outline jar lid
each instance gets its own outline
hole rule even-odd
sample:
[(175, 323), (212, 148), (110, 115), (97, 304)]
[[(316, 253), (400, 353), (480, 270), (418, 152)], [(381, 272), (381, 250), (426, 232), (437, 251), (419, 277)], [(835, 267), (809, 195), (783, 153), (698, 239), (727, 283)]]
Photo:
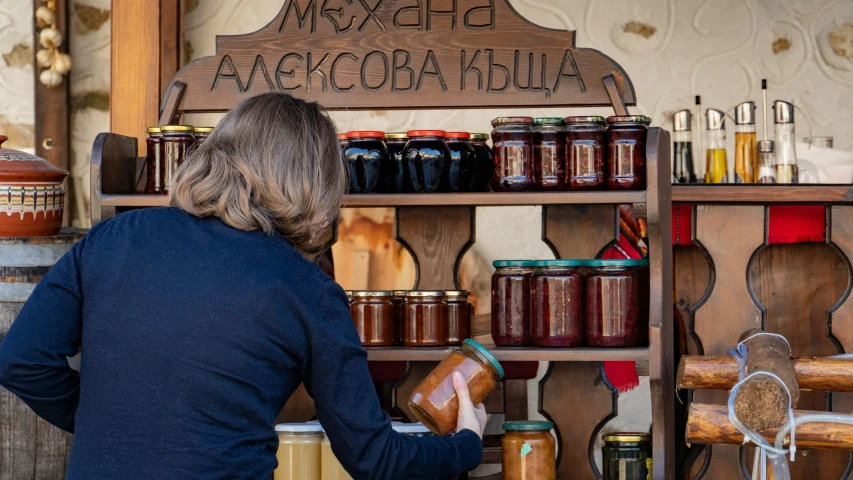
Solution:
[(407, 139), (408, 137), (407, 132), (392, 132), (390, 133), (386, 133), (385, 136), (386, 139)]
[(406, 297), (444, 297), (444, 292), (442, 291), (406, 291)]
[(651, 440), (651, 436), (649, 433), (631, 432), (615, 432), (602, 435), (602, 439), (606, 442), (627, 443), (647, 442)]
[(174, 132), (193, 132), (193, 126), (179, 125), (165, 125), (160, 127), (161, 132), (165, 133)]
[(193, 131), (195, 132), (193, 133), (212, 133), (214, 129), (214, 127), (194, 127)]
[(505, 124), (532, 124), (534, 120), (533, 117), (498, 117), (491, 122), (492, 126), (500, 125)]
[(534, 118), (533, 123), (536, 125), (562, 125), (565, 123), (564, 118), (550, 117), (541, 117), (537, 118)]
[(493, 267), (533, 267), (533, 261), (529, 260), (497, 260), (493, 262)]
[(381, 139), (385, 137), (385, 133), (381, 131), (350, 131), (345, 134), (348, 139), (355, 138), (379, 138)]
[(446, 297), (457, 298), (467, 298), (470, 294), (471, 293), (467, 290), (449, 290), (444, 292), (444, 296)]
[(397, 432), (408, 435), (425, 434), (434, 435), (426, 426), (421, 423), (392, 423), (392, 429)]
[[(41, 184), (48, 183), (62, 183), (69, 173), (56, 167), (44, 159), (35, 155), (9, 148), (5, 148), (1, 145), (9, 139), (4, 135), (0, 135), (0, 182), (8, 182), (18, 185), (22, 182), (32, 182)], [(13, 200), (11, 206), (15, 207), (17, 201)], [(44, 208), (43, 204), (39, 207), (37, 200), (36, 207)], [(11, 215), (11, 211), (6, 213)]]
[(552, 422), (544, 421), (513, 421), (503, 423), (503, 429), (506, 431), (545, 431), (553, 429), (554, 426)]
[(392, 292), (390, 291), (353, 291), (353, 297), (392, 297)]
[(575, 259), (557, 259), (553, 260), (538, 260), (533, 262), (533, 267), (575, 267), (584, 265), (584, 261)]
[(353, 296), (354, 291), (352, 290), (345, 290), (345, 294), (350, 297)]
[(472, 135), (468, 132), (447, 132), (446, 134), (446, 138), (451, 139), (470, 139)]
[(473, 140), (488, 140), (490, 137), (490, 135), (486, 133), (472, 133), (470, 138)]
[(611, 116), (607, 118), (607, 122), (611, 124), (633, 124), (637, 123), (645, 125), (649, 125), (651, 122), (651, 118), (646, 116), (640, 115), (630, 115), (628, 116)]
[(342, 140), (346, 140), (347, 138), (347, 134), (345, 133), (339, 133), (337, 134), (337, 138), (340, 142)]
[(649, 259), (595, 259), (593, 260), (587, 260), (583, 262), (585, 266), (594, 267), (630, 267), (649, 266)]
[(395, 297), (399, 298), (404, 297), (407, 295), (408, 291), (406, 290), (395, 290), (393, 291), (392, 292), (392, 296)]
[(605, 118), (601, 116), (572, 116), (564, 118), (564, 123), (601, 123), (601, 124), (605, 123)]
[(467, 345), (472, 348), (476, 350), (485, 357), (498, 373), (500, 379), (503, 379), (505, 373), (503, 368), (498, 360), (484, 347), (478, 342), (470, 338), (463, 341), (463, 345)]
[(161, 131), (160, 127), (150, 127), (148, 128), (147, 129), (147, 133), (150, 134), (161, 133)]
[(287, 423), (283, 424), (279, 424), (275, 425), (276, 432), (289, 433), (323, 433), (324, 429), (319, 423)]
[(411, 138), (412, 137), (446, 137), (446, 131), (442, 130), (411, 130), (407, 132), (407, 136)]

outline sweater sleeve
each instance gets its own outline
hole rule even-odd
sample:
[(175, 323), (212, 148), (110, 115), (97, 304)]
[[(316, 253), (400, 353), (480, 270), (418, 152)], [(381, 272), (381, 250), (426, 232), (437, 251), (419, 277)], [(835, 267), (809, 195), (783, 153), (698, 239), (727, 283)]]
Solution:
[(79, 374), (70, 368), (66, 357), (77, 355), (81, 340), (81, 322), (82, 292), (80, 278), (81, 254), (85, 238), (79, 242), (52, 267), (39, 283), (12, 325), (5, 338), (0, 338), (0, 384), (16, 395), (38, 415), (50, 423), (69, 432), (74, 432), (74, 419), (79, 399)]
[(361, 345), (349, 313), (346, 296), (340, 286), (329, 280), (325, 286), (317, 316), (309, 325), (309, 354), (303, 367), (303, 379), (309, 393), (314, 399), (318, 417), (330, 440), (333, 452), (354, 479), (450, 479), (479, 465), (482, 455), (482, 442), (477, 434), (469, 430), (464, 430), (452, 436), (443, 436), (415, 438), (392, 431), (390, 417), (381, 409), (367, 366), (367, 355)]

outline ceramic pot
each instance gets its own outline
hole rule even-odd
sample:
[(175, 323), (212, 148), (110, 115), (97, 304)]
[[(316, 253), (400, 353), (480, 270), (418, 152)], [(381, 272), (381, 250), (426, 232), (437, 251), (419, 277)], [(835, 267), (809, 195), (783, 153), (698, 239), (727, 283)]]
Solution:
[(63, 181), (68, 175), (67, 171), (59, 169), (40, 157), (12, 149), (2, 148), (2, 143), (8, 139), (0, 134), (0, 237), (55, 236), (61, 228), (65, 196)]

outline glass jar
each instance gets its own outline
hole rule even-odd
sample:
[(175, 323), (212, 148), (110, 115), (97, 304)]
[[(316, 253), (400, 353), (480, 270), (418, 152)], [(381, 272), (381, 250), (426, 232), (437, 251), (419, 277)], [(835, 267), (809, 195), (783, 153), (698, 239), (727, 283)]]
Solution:
[(492, 263), (496, 269), (492, 279), (491, 297), (492, 307), (492, 336), (494, 343), (498, 346), (526, 346), (531, 345), (530, 331), (530, 282), (533, 271), (533, 262), (517, 260), (499, 260)]
[(461, 345), (463, 341), (471, 336), (471, 323), (473, 315), (473, 305), (467, 300), (470, 294), (468, 290), (459, 290), (455, 291), (444, 291), (444, 299), (447, 307), (447, 345)]
[(567, 183), (570, 190), (595, 190), (602, 189), (606, 180), (605, 155), (606, 135), (605, 118), (598, 116), (576, 116), (565, 118), (566, 128)]
[(470, 141), (470, 133), (466, 132), (446, 132), (446, 141), (450, 154), (450, 158), (448, 174), (449, 178), (449, 192), (468, 192), (473, 191), (473, 176), (476, 160), (476, 153)]
[(518, 421), (504, 423), (503, 428), (505, 432), (501, 444), (502, 468), (502, 480), (556, 480), (556, 442), (550, 431), (553, 427), (553, 423), (544, 421)]
[(646, 480), (651, 478), (653, 470), (653, 457), (651, 441), (651, 435), (647, 433), (611, 433), (603, 435), (604, 446), (602, 448), (602, 480)]
[(494, 390), (496, 383), (504, 377), (503, 366), (481, 345), (472, 339), (466, 339), (463, 343), (461, 349), (455, 349), (415, 388), (409, 401), (408, 406), (417, 419), (437, 435), (446, 435), (456, 428), (459, 405), (457, 396), (452, 385), (452, 374), (455, 370), (461, 373), (468, 386), (471, 400), (475, 405), (481, 402)]
[(162, 134), (159, 127), (152, 127), (147, 129), (148, 137), (146, 140), (146, 170), (147, 180), (145, 194), (166, 194), (165, 183), (165, 166), (160, 149), (160, 145), (162, 138)]
[(565, 154), (566, 136), (563, 118), (535, 118), (533, 127), (534, 139), (534, 175), (535, 189), (541, 191), (554, 191), (565, 190)]
[(492, 176), (494, 165), (492, 161), (491, 150), (487, 143), (490, 134), (482, 133), (471, 133), (471, 143), (476, 155), (476, 159), (472, 176), (472, 191), (477, 192), (488, 192), (489, 186)]
[(636, 260), (590, 260), (584, 262), (590, 269), (585, 280), (585, 336), (587, 345), (593, 347), (634, 347), (639, 345), (640, 315), (640, 304), (639, 300), (640, 284), (637, 268), (644, 261)]
[(273, 480), (289, 480), (293, 479), (308, 480), (322, 480), (321, 471), (321, 446), (324, 436), (322, 427), (317, 423), (294, 423), (292, 424), (280, 424), (275, 426), (279, 439), (279, 444), (276, 455), (278, 462), (278, 466), (273, 473)]
[(322, 440), (321, 449), (321, 476), (322, 480), (352, 480), (352, 477), (347, 473), (334, 454), (332, 450), (330, 441), (327, 436), (324, 435)]
[(546, 260), (534, 262), (535, 270), (531, 276), (532, 294), (532, 312), (531, 339), (534, 346), (541, 347), (578, 347), (584, 344), (583, 285), (583, 277), (580, 270), (584, 262), (580, 260)]
[(350, 310), (360, 339), (363, 346), (369, 347), (380, 346), (392, 346), (394, 339), (393, 306), (391, 299), (392, 291), (354, 291)]
[(395, 132), (393, 133), (386, 133), (385, 138), (385, 142), (388, 150), (390, 162), (389, 167), (386, 172), (386, 180), (387, 192), (392, 193), (404, 193), (404, 183), (403, 154), (408, 138), (406, 132)]
[(407, 291), (403, 290), (396, 290), (392, 292), (391, 301), (393, 305), (394, 341), (394, 345), (399, 346), (404, 345), (405, 321), (406, 310), (405, 308)]
[(646, 188), (646, 168), (645, 163), (647, 131), (651, 118), (644, 116), (612, 116), (607, 118), (608, 126), (608, 171), (607, 184), (609, 189), (616, 190), (641, 190)]
[(404, 343), (406, 347), (446, 346), (447, 332), (447, 306), (443, 300), (445, 294), (441, 291), (410, 291), (406, 293), (405, 314)]
[(407, 132), (408, 139), (403, 156), (404, 191), (414, 193), (432, 193), (449, 189), (449, 174), (450, 152), (445, 141), (446, 132), (441, 130), (413, 130)]
[(350, 304), (352, 304), (354, 291), (350, 290), (345, 290), (345, 293)]
[(206, 140), (213, 131), (215, 127), (194, 127), (193, 131), (195, 139), (195, 144), (200, 145)]
[(161, 161), (165, 167), (163, 183), (165, 189), (164, 193), (169, 191), (173, 176), (178, 167), (182, 164), (186, 156), (188, 150), (195, 141), (193, 134), (193, 127), (182, 125), (166, 125), (160, 127), (162, 135), (160, 143), (160, 151)]
[(384, 132), (378, 131), (351, 131), (346, 133), (349, 144), (345, 152), (349, 177), (349, 193), (353, 194), (368, 193), (378, 193), (383, 190), (382, 173), (390, 162), (387, 149), (384, 142)]
[(501, 117), (492, 121), (493, 130), (492, 135), (493, 144), (492, 155), (494, 167), (491, 185), (493, 191), (500, 192), (526, 191), (530, 189), (533, 184), (533, 117)]

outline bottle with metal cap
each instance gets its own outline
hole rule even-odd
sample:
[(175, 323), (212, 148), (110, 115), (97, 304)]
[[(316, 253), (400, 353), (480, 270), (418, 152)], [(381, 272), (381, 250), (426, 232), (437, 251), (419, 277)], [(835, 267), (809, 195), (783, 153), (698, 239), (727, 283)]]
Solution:
[(757, 183), (762, 184), (776, 184), (774, 147), (774, 142), (771, 140), (762, 140), (757, 142), (758, 162), (759, 165), (757, 173)]
[(727, 183), (727, 161), (725, 127), (725, 112), (714, 109), (706, 109), (706, 136), (707, 140), (706, 157), (705, 183), (718, 184)]
[(773, 106), (774, 111), (775, 135), (775, 148), (776, 146), (775, 166), (777, 183), (786, 184), (798, 183), (798, 173), (795, 143), (794, 114), (794, 107), (792, 103), (776, 100)]
[(675, 113), (673, 117), (673, 165), (672, 169), (673, 177), (673, 183), (696, 183), (696, 176), (694, 168), (692, 148), (692, 115), (690, 110), (685, 109)]
[(755, 183), (756, 179), (755, 174), (758, 169), (758, 159), (756, 145), (755, 103), (751, 101), (747, 101), (735, 106), (735, 183)]

